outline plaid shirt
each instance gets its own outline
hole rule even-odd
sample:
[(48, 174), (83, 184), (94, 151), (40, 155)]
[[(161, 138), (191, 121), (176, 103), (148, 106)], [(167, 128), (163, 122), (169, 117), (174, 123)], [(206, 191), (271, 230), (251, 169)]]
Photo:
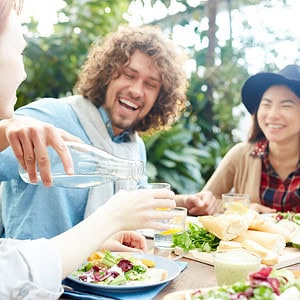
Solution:
[(289, 175), (285, 180), (281, 179), (270, 163), (268, 157), (268, 141), (261, 141), (256, 144), (254, 149), (251, 154), (252, 156), (262, 158), (262, 169), (260, 190), (261, 204), (269, 207), (274, 208), (278, 211), (285, 212), (292, 211), (300, 213), (300, 158), (299, 160), (296, 169), (292, 172)]

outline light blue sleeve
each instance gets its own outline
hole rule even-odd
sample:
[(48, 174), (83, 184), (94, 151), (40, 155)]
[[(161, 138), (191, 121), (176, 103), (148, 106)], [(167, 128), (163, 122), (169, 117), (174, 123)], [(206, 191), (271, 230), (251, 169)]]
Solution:
[[(57, 127), (63, 129), (76, 136), (77, 136), (87, 143), (91, 143), (77, 120), (77, 116), (69, 105), (59, 99), (49, 98), (45, 98), (33, 102), (29, 104), (18, 109), (15, 113), (15, 115), (20, 116), (28, 116), (39, 120), (48, 123), (52, 124)], [(19, 175), (18, 170), (18, 163), (12, 151), (11, 147), (9, 147), (0, 153), (0, 182), (12, 179), (17, 179)]]

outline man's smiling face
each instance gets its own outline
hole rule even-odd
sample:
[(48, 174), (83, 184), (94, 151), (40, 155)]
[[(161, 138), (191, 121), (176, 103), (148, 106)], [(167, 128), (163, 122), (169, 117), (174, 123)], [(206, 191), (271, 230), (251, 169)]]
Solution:
[(149, 112), (157, 99), (161, 86), (161, 74), (152, 64), (151, 58), (138, 50), (136, 50), (131, 57), (130, 63), (122, 68), (121, 74), (118, 78), (112, 79), (108, 86), (106, 94), (104, 107), (110, 118), (115, 136), (119, 134), (125, 130), (133, 127), (141, 121)]

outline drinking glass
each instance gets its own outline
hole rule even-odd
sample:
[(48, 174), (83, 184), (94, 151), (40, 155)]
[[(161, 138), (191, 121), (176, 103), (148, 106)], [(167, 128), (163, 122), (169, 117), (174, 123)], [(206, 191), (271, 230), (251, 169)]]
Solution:
[(185, 226), (187, 214), (187, 209), (183, 207), (177, 207), (168, 210), (174, 215), (174, 217), (168, 220), (160, 221), (169, 225), (169, 229), (163, 231), (159, 230), (155, 230), (154, 233), (154, 246), (158, 248), (163, 249), (169, 250), (172, 249), (173, 240), (173, 236), (174, 234), (183, 232), (185, 230)]
[(156, 183), (146, 183), (138, 185), (138, 189), (166, 189), (171, 190), (171, 185), (168, 183), (162, 183), (158, 182)]
[(246, 250), (240, 249), (236, 249), (234, 250), (223, 250), (217, 251), (213, 254), (214, 268), (218, 284), (219, 285), (229, 285), (239, 281), (243, 281), (247, 279), (248, 274), (259, 270), (261, 263), (261, 257)]
[(231, 193), (225, 193), (227, 194), (222, 194), (222, 198), (223, 206), (224, 210), (235, 211), (240, 211), (240, 212), (244, 211), (248, 209), (250, 205), (250, 196), (249, 194)]
[[(171, 249), (172, 244), (172, 240), (173, 234), (185, 231), (185, 225), (187, 213), (187, 209), (182, 207), (177, 207), (173, 209), (163, 208), (156, 208), (159, 210), (167, 210), (175, 216), (171, 219), (167, 220), (161, 220), (160, 222), (164, 223), (169, 224), (169, 229), (164, 231), (158, 230), (154, 230), (154, 243), (155, 247), (162, 249)], [(171, 190), (171, 185), (168, 183), (155, 182), (157, 183), (148, 183), (139, 185), (137, 189), (166, 189)]]

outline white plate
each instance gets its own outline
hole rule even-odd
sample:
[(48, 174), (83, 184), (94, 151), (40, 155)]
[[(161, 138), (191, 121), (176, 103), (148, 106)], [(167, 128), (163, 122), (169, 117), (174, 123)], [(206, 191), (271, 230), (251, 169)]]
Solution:
[(152, 238), (153, 240), (154, 236), (154, 230), (152, 229), (140, 229), (136, 231), (141, 234), (147, 238)]
[(269, 221), (275, 222), (275, 220), (277, 213), (263, 213), (259, 215), (264, 219), (264, 220)]
[(100, 285), (92, 283), (86, 283), (79, 280), (73, 275), (69, 275), (65, 281), (66, 285), (70, 286), (76, 290), (86, 292), (90, 292), (94, 294), (101, 295), (109, 295), (113, 293), (127, 293), (134, 292), (151, 288), (160, 285), (164, 284), (174, 279), (179, 275), (181, 271), (179, 265), (175, 262), (169, 259), (159, 256), (144, 254), (135, 253), (131, 253), (129, 254), (139, 259), (147, 259), (151, 260), (155, 262), (155, 268), (161, 269), (165, 269), (168, 273), (168, 278), (162, 281), (154, 283), (141, 283), (140, 285), (130, 286), (120, 285), (116, 286)]
[[(147, 238), (154, 238), (154, 230), (152, 229), (141, 229), (137, 230), (137, 232), (143, 235)], [(192, 216), (187, 216), (186, 223), (187, 224), (186, 228), (187, 228), (189, 223), (198, 223), (199, 221), (198, 217)]]

